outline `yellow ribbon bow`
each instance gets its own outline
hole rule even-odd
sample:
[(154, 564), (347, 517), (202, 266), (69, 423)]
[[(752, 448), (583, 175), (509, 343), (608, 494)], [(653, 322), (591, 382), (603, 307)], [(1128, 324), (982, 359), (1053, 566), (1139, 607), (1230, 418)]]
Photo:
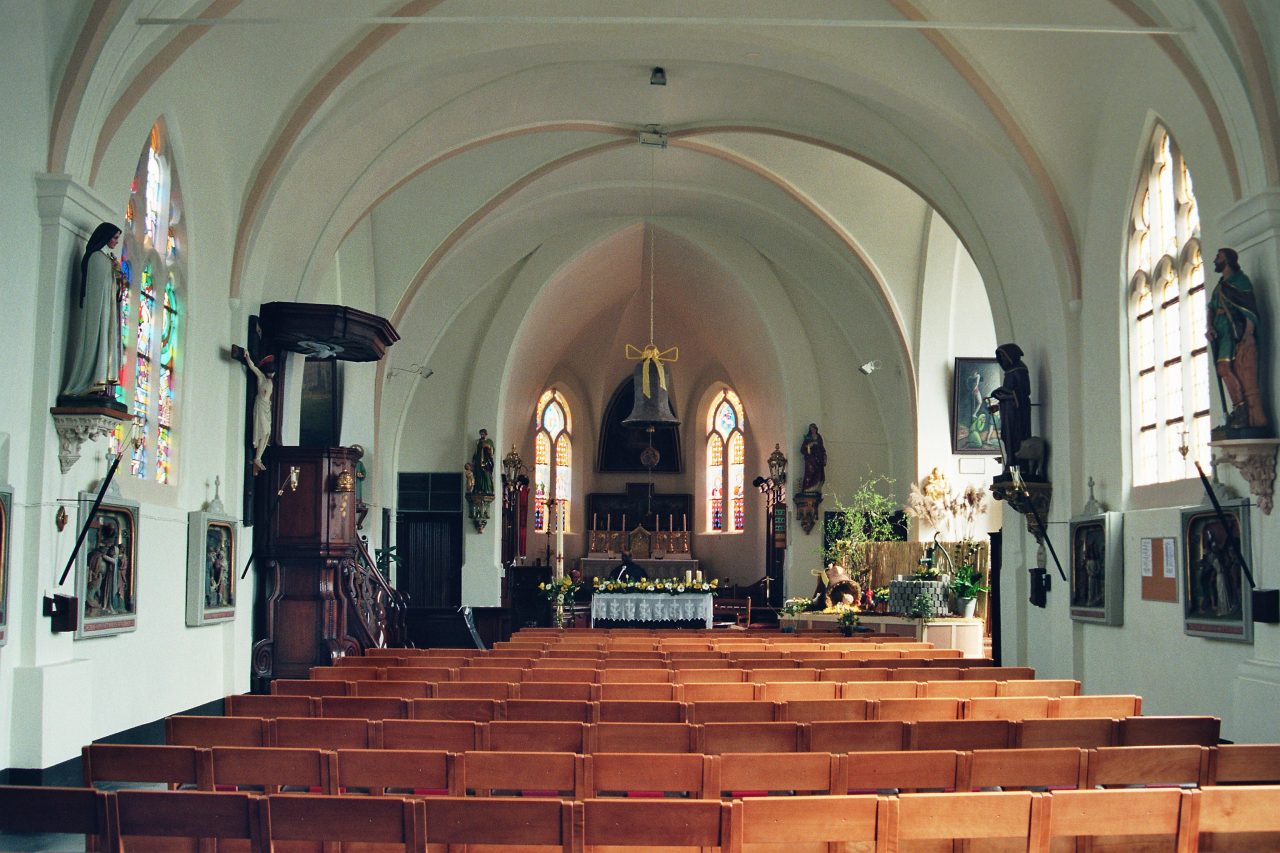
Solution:
[(660, 352), (655, 345), (650, 344), (642, 349), (629, 344), (625, 346), (625, 357), (629, 360), (641, 360), (644, 364), (642, 371), (642, 391), (646, 398), (651, 397), (648, 363), (653, 363), (658, 377), (660, 387), (665, 391), (667, 386), (663, 362), (677, 362), (679, 354), (678, 347), (672, 347)]

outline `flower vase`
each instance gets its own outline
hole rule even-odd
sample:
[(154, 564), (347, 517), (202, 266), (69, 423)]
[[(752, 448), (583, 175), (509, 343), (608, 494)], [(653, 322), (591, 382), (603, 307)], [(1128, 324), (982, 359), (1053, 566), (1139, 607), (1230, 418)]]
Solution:
[(564, 604), (564, 599), (563, 595), (557, 595), (554, 600), (552, 606), (553, 626), (556, 628), (564, 628), (565, 619)]

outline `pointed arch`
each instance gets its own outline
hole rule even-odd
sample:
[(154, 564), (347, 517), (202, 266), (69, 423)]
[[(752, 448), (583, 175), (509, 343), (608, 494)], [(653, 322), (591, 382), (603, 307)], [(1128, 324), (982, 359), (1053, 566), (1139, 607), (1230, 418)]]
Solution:
[(741, 400), (733, 390), (726, 387), (714, 396), (707, 410), (706, 422), (707, 426), (706, 501), (707, 533), (739, 533), (745, 531), (745, 418)]
[(572, 503), (572, 474), (573, 460), (572, 437), (572, 414), (565, 396), (554, 387), (544, 392), (538, 401), (535, 412), (535, 447), (533, 519), (535, 532), (546, 532), (550, 530), (549, 506), (552, 498), (563, 509), (564, 531), (569, 532)]

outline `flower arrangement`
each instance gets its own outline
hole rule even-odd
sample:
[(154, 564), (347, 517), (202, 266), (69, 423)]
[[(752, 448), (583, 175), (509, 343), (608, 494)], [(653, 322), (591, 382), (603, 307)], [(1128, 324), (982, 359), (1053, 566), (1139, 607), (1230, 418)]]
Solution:
[(673, 595), (688, 593), (703, 593), (718, 594), (719, 580), (692, 581), (686, 584), (683, 580), (671, 579), (651, 579), (635, 581), (612, 581), (595, 577), (593, 581), (593, 591), (598, 593), (617, 594), (640, 593), (663, 593)]
[(850, 632), (859, 625), (859, 615), (856, 608), (847, 608), (841, 612), (837, 620), (838, 625), (842, 631)]
[(562, 601), (573, 597), (581, 586), (581, 581), (566, 575), (548, 582), (539, 583), (538, 588), (549, 601)]
[(888, 602), (890, 594), (890, 589), (888, 585), (883, 585), (874, 589), (873, 594), (873, 598), (876, 603), (882, 605)]
[(984, 490), (973, 484), (969, 484), (957, 495), (943, 478), (930, 476), (923, 487), (912, 483), (907, 503), (903, 508), (905, 513), (942, 533), (944, 538), (953, 541), (972, 541), (978, 520), (988, 512), (988, 504)]
[(795, 615), (812, 610), (814, 602), (810, 598), (797, 597), (795, 598), (789, 598), (785, 600), (779, 612), (784, 615)]

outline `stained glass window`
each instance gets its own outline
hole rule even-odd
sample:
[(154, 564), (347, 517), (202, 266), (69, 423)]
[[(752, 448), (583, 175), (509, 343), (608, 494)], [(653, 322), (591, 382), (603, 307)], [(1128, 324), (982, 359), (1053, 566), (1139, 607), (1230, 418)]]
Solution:
[[(168, 156), (162, 127), (157, 124), (149, 135), (133, 179), (125, 209), (123, 232), (119, 250), (121, 275), (128, 285), (121, 288), (119, 305), (124, 358), (116, 391), (117, 400), (128, 405), (137, 427), (133, 434), (134, 447), (126, 448), (131, 475), (166, 485), (174, 482), (174, 462), (178, 434), (177, 413), (180, 397), (182, 243), (185, 237), (180, 219), (178, 183)], [(118, 451), (124, 447), (126, 428), (116, 429), (115, 446)]]
[[(1205, 335), (1206, 300), (1198, 208), (1187, 163), (1167, 130), (1158, 126), (1152, 136), (1144, 173), (1135, 194), (1129, 231), (1129, 338), (1130, 392), (1133, 428), (1131, 453), (1136, 486), (1196, 477), (1193, 462), (1209, 463), (1210, 366)], [(1185, 445), (1191, 449), (1184, 461), (1180, 448)]]
[[(533, 519), (535, 532), (547, 532), (552, 528), (547, 499), (552, 496), (563, 505), (564, 531), (571, 530), (572, 484), (572, 419), (567, 401), (559, 391), (553, 388), (546, 391), (539, 399), (535, 413), (535, 474)], [(551, 461), (554, 447), (554, 466)]]
[[(745, 447), (743, 406), (736, 393), (726, 387), (713, 398), (708, 410), (707, 425), (706, 499), (707, 531), (739, 533), (745, 529)], [(729, 502), (726, 508), (726, 495)]]

